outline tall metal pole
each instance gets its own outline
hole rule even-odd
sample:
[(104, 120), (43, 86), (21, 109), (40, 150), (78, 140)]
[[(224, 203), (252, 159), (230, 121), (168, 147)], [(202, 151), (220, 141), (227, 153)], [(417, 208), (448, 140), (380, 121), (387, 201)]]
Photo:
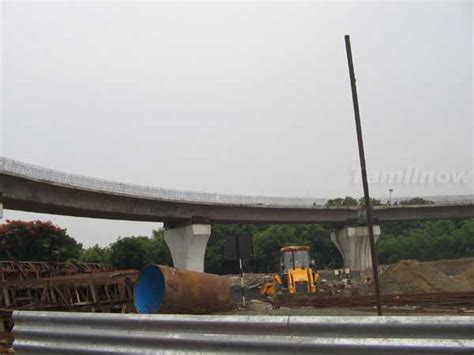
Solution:
[(378, 316), (382, 315), (382, 311), (380, 301), (380, 295), (378, 271), (378, 261), (375, 248), (375, 242), (373, 232), (373, 228), (372, 209), (370, 201), (369, 189), (368, 185), (366, 167), (365, 156), (362, 133), (358, 99), (351, 47), (350, 40), (350, 36), (346, 34), (345, 41), (351, 86), (352, 91), (353, 105), (356, 125), (358, 145), (362, 178), (366, 211), (370, 245), (375, 292), (377, 312)]
[(243, 269), (243, 265), (240, 250), (240, 244), (239, 240), (240, 236), (237, 235), (235, 236), (236, 240), (236, 247), (239, 264), (240, 272), (241, 289), (242, 295), (242, 304), (245, 309), (246, 306), (245, 291), (244, 284)]

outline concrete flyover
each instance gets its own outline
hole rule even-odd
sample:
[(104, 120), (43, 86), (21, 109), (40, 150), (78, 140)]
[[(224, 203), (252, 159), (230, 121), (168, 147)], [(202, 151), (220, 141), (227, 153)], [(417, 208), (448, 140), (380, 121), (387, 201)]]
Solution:
[[(83, 217), (141, 221), (164, 222), (170, 224), (185, 224), (191, 221), (209, 223), (320, 223), (324, 222), (345, 224), (356, 222), (364, 217), (359, 208), (325, 208), (326, 199), (316, 198), (293, 198), (228, 195), (175, 190), (121, 183), (61, 172), (0, 157), (0, 200), (6, 209)], [(431, 205), (409, 206), (379, 206), (374, 208), (375, 220), (384, 221), (474, 217), (474, 195), (465, 195)]]
[[(66, 173), (0, 157), (0, 201), (5, 209), (82, 217), (140, 221), (164, 222), (168, 229), (181, 228), (191, 224), (204, 225), (215, 223), (334, 223), (340, 227), (364, 224), (364, 213), (358, 208), (325, 208), (325, 199), (246, 196), (183, 191), (121, 183)], [(379, 206), (374, 208), (374, 217), (376, 221), (388, 221), (407, 220), (474, 217), (474, 200), (473, 195), (448, 198), (432, 205), (406, 206)], [(193, 238), (193, 227), (188, 235), (181, 231), (176, 234), (182, 239)], [(199, 239), (207, 241), (206, 237), (199, 232)], [(186, 267), (186, 263), (179, 262)]]

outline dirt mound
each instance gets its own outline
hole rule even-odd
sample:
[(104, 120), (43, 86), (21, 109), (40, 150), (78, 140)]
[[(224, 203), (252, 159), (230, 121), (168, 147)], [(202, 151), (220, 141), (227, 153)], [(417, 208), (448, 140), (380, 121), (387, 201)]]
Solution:
[(465, 288), (465, 291), (474, 291), (474, 265), (470, 265), (472, 266), (465, 271), (460, 274), (455, 276), (454, 278), (456, 282), (457, 283)]
[(384, 286), (391, 282), (395, 282), (398, 289), (404, 293), (416, 293), (439, 292), (459, 292), (466, 291), (466, 287), (462, 283), (458, 282), (455, 277), (451, 277), (447, 275), (431, 265), (413, 260), (405, 260), (390, 266), (385, 269), (381, 277)]
[[(382, 294), (395, 294), (404, 293), (408, 294), (421, 293), (450, 292), (467, 292), (474, 291), (474, 262), (465, 262), (460, 273), (453, 275), (454, 268), (450, 267), (450, 274), (443, 272), (447, 265), (446, 261), (438, 262), (421, 262), (413, 260), (404, 260), (394, 264), (387, 266), (380, 277), (380, 286)], [(353, 294), (358, 295), (373, 294), (373, 282), (363, 285), (355, 290)], [(461, 268), (457, 267), (460, 272)]]
[(458, 259), (437, 260), (435, 261), (423, 262), (434, 267), (438, 269), (442, 272), (448, 275), (453, 276), (460, 274), (467, 270), (471, 269), (474, 270), (474, 258), (462, 258)]

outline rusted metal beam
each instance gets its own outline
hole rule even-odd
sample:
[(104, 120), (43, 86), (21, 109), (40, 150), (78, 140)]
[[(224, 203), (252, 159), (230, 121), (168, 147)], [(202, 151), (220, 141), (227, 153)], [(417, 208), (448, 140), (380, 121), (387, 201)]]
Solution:
[[(130, 307), (133, 297), (133, 284), (138, 274), (138, 270), (125, 270), (119, 271), (97, 272), (54, 277), (41, 279), (32, 279), (15, 281), (11, 280), (0, 282), (1, 291), (0, 308), (7, 309), (53, 309), (57, 310), (83, 308), (87, 306), (89, 310), (114, 308), (121, 309), (125, 303)], [(103, 292), (99, 292), (102, 288)]]
[(5, 281), (12, 280), (16, 281), (30, 279), (48, 278), (58, 276), (62, 276), (96, 272), (103, 271), (112, 271), (113, 269), (110, 265), (106, 265), (95, 263), (80, 263), (58, 262), (50, 262), (12, 261), (0, 261), (0, 281)]

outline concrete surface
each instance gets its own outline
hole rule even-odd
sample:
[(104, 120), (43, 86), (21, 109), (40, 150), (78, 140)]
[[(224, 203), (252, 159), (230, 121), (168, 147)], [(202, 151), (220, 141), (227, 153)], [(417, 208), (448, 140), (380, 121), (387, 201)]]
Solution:
[[(63, 183), (59, 183), (10, 174), (0, 171), (0, 200), (5, 209), (83, 217), (125, 220), (162, 222), (183, 224), (198, 223), (317, 223), (356, 224), (364, 220), (363, 212), (356, 208), (290, 207), (218, 203), (191, 202), (159, 199), (130, 195), (118, 192), (101, 191), (96, 188), (81, 188)], [(474, 217), (474, 204), (455, 205), (386, 206), (374, 207), (373, 215), (375, 220), (384, 221)]]
[(167, 244), (171, 254), (173, 262), (175, 268), (185, 269), (200, 272), (204, 272), (204, 257), (207, 243), (211, 233), (211, 226), (207, 224), (194, 224), (181, 227), (166, 229), (164, 233), (164, 239)]
[[(344, 263), (344, 267), (354, 269), (368, 268), (372, 266), (369, 237), (369, 230), (367, 226), (360, 226), (358, 227), (346, 227), (331, 233), (331, 239), (342, 255)], [(380, 234), (380, 226), (373, 226), (373, 231), (375, 240), (376, 242)]]

